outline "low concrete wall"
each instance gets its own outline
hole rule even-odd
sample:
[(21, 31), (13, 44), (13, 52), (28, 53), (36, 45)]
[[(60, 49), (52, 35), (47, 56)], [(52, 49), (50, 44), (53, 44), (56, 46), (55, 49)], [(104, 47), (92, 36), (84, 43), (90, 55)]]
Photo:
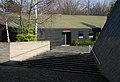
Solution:
[(0, 63), (2, 63), (8, 61), (9, 61), (10, 57), (10, 44), (6, 42), (0, 42)]
[(11, 60), (16, 61), (22, 61), (37, 55), (48, 51), (50, 50), (50, 41), (39, 41), (35, 42), (18, 42), (4, 43), (0, 43), (0, 63), (2, 61), (3, 62)]

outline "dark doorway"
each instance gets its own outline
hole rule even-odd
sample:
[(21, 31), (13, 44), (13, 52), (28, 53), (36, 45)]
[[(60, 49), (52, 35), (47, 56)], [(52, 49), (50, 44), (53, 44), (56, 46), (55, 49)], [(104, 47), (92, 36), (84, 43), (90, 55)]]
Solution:
[(70, 45), (71, 43), (71, 32), (62, 32), (63, 38), (63, 45)]

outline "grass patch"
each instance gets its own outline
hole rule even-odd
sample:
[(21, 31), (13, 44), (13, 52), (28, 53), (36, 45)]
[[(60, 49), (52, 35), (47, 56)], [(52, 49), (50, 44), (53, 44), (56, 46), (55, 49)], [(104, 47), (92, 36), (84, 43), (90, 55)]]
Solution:
[(62, 16), (57, 15), (52, 19), (52, 23), (51, 20), (48, 20), (48, 21), (44, 23), (44, 26), (47, 28), (91, 28), (89, 27), (94, 26), (102, 28), (104, 25), (106, 21), (107, 17), (105, 16), (90, 16), (76, 15), (60, 15)]
[[(42, 24), (37, 25), (40, 27), (41, 27), (41, 25), (46, 28), (91, 28), (91, 26), (95, 27), (94, 26), (98, 27), (103, 28), (104, 25), (106, 21), (107, 17), (105, 16), (93, 16), (77, 15), (54, 15), (53, 17), (48, 20), (47, 20)], [(12, 13), (8, 15), (10, 16), (14, 23), (11, 23), (11, 21), (8, 22), (10, 23), (9, 26), (19, 26), (19, 25), (17, 25), (18, 24), (19, 24), (19, 15)], [(50, 16), (51, 15), (40, 15), (40, 18), (36, 21), (39, 23), (40, 23)], [(22, 16), (23, 20), (27, 20), (28, 19), (28, 15), (23, 14)], [(3, 20), (3, 14), (0, 13), (0, 20)], [(30, 16), (33, 18), (34, 18), (34, 15)], [(34, 20), (31, 21), (34, 23)], [(15, 25), (15, 23), (17, 24)]]

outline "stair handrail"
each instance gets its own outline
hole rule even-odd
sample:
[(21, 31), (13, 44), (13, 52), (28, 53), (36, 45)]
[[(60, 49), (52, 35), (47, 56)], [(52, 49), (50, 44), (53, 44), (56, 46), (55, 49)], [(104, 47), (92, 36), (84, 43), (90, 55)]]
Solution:
[(99, 65), (101, 65), (101, 64), (98, 58), (92, 48), (90, 44), (89, 46), (89, 53), (92, 52), (95, 58)]

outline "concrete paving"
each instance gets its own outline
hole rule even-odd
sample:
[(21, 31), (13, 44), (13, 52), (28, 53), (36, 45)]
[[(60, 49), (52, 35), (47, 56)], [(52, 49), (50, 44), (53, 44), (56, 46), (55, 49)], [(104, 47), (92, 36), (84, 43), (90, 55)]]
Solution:
[[(86, 76), (86, 74), (81, 74), (83, 75), (76, 73), (63, 72), (55, 71), (48, 70), (36, 69), (32, 69), (20, 67), (3, 66), (2, 66), (0, 66), (0, 82), (106, 82), (108, 81), (104, 80), (104, 78), (101, 79), (101, 76), (89, 75)], [(88, 79), (89, 79), (89, 81), (85, 80)], [(100, 78), (101, 80), (99, 80)]]
[[(72, 47), (56, 47), (56, 48), (48, 52), (44, 53), (41, 55), (36, 56), (32, 58), (22, 62), (8, 62), (0, 65), (0, 82), (109, 82), (106, 78), (102, 76), (97, 67), (94, 61), (89, 55), (90, 54), (80, 54), (81, 52), (79, 51), (83, 49), (84, 48)], [(86, 50), (85, 47), (84, 49)], [(77, 54), (76, 52), (77, 50)]]
[(80, 53), (84, 52), (85, 53), (89, 53), (89, 46), (57, 46), (55, 47), (50, 51), (55, 52), (69, 52), (76, 53)]
[[(29, 58), (32, 59), (40, 59), (54, 57), (61, 57), (71, 55), (80, 55), (85, 53), (89, 53), (89, 47), (87, 46), (56, 46), (55, 48), (54, 46), (52, 50), (42, 54), (32, 57), (34, 58)], [(28, 59), (28, 60), (29, 60), (30, 59)]]

